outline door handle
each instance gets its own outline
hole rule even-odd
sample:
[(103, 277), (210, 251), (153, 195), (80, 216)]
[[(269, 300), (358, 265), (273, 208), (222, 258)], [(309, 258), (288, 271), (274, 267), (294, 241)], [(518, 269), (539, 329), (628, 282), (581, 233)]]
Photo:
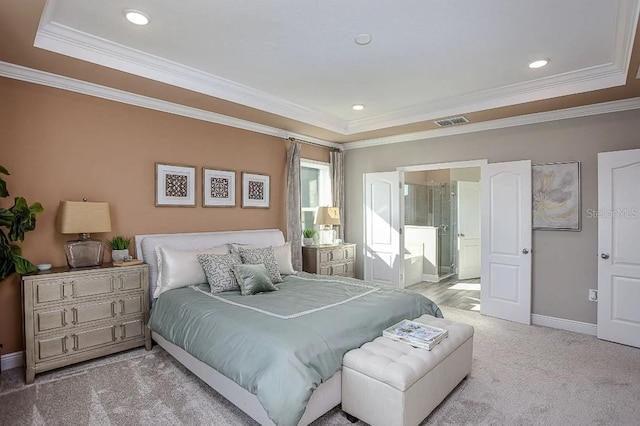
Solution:
[(608, 253), (602, 253), (601, 256), (602, 259), (608, 259), (610, 257)]
[(522, 251), (523, 254), (528, 254), (529, 252), (530, 251), (526, 248), (525, 247)]
[(458, 237), (465, 237), (465, 234), (464, 233), (460, 233), (459, 232)]

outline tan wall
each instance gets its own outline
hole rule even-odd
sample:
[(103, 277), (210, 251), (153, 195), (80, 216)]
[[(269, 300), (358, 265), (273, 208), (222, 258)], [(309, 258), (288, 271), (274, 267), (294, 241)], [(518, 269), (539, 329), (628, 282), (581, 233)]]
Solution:
[[(27, 235), (23, 247), (25, 256), (34, 263), (66, 264), (62, 243), (74, 236), (59, 235), (54, 226), (57, 206), (60, 200), (80, 200), (84, 197), (94, 201), (109, 201), (113, 233), (95, 235), (102, 240), (118, 233), (129, 237), (136, 234), (274, 228), (285, 230), (285, 171), (287, 142), (283, 139), (136, 107), (0, 77), (0, 161), (12, 174), (6, 179), (11, 195), (25, 196), (28, 202), (41, 201), (46, 211), (37, 218), (37, 229)], [(202, 208), (201, 166), (266, 174), (271, 177), (270, 209)], [(196, 166), (196, 208), (155, 207), (154, 176), (156, 162)], [(0, 283), (0, 341), (5, 344), (4, 354), (18, 351), (16, 335), (20, 335), (20, 323), (16, 324), (14, 312), (19, 303), (19, 288), (16, 282)], [(329, 151), (320, 147), (303, 145), (302, 157), (329, 162)], [(241, 174), (237, 174), (236, 203), (241, 203)], [(0, 200), (4, 207), (9, 207), (10, 199)]]
[[(537, 314), (591, 323), (596, 323), (597, 304), (588, 301), (588, 288), (597, 288), (597, 220), (586, 216), (587, 209), (597, 209), (597, 152), (640, 148), (640, 110), (631, 111), (490, 131), (346, 151), (345, 159), (346, 179), (346, 241), (358, 244), (362, 250), (362, 207), (363, 173), (395, 170), (399, 166), (405, 166), (482, 159), (497, 162), (530, 159), (534, 164), (567, 161), (581, 161), (582, 189), (582, 232), (554, 231), (533, 231), (533, 254), (532, 311)], [(362, 261), (360, 256), (357, 268), (358, 276), (362, 277)]]

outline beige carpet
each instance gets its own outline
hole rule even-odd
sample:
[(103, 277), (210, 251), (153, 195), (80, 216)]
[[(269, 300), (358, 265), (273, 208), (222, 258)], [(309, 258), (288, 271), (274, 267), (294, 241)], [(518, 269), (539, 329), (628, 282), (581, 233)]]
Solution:
[[(482, 316), (476, 313), (443, 307), (447, 319), (473, 324), (476, 329), (472, 373), (432, 414), (423, 425), (612, 425), (629, 426), (640, 425), (640, 350), (599, 340), (591, 336), (534, 326), (529, 327)], [(20, 368), (3, 372), (0, 393), (0, 425), (254, 425), (252, 420), (182, 367), (157, 345), (152, 352), (138, 350), (36, 376), (36, 384), (24, 386)], [(316, 426), (351, 425), (337, 407), (315, 422)]]

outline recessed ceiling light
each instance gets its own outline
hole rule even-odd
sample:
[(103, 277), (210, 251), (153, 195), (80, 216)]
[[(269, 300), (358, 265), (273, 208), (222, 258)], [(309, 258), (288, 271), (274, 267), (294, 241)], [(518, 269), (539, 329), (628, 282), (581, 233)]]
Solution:
[(362, 111), (365, 107), (364, 105), (360, 104), (354, 104), (353, 106), (352, 104), (352, 109), (356, 111)]
[(139, 25), (147, 25), (149, 22), (149, 17), (145, 14), (142, 12), (135, 10), (125, 10), (125, 16), (128, 21), (134, 24)]
[(534, 60), (528, 64), (529, 68), (535, 69), (540, 68), (545, 66), (549, 63), (549, 59), (544, 58), (542, 59)]
[(366, 45), (370, 43), (372, 39), (371, 35), (369, 34), (364, 33), (357, 35), (354, 39), (355, 43), (359, 45)]

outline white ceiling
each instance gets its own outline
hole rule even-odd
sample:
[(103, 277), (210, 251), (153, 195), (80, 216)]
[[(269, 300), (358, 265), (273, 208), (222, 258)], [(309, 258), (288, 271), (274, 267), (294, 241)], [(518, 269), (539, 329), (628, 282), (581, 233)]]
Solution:
[[(48, 0), (34, 45), (42, 48), (231, 101), (344, 134), (354, 133), (625, 84), (639, 7), (639, 0), (484, 0), (480, 1), (442, 0), (369, 1), (365, 0), (287, 0), (275, 1), (253, 0)], [(124, 9), (138, 9), (150, 16), (150, 24), (142, 28), (124, 20)], [(543, 57), (552, 60), (547, 67), (533, 71), (526, 66), (531, 60)], [(373, 40), (367, 47), (354, 44), (354, 36), (368, 32)], [(360, 103), (367, 105), (364, 111), (354, 112), (350, 105)]]

